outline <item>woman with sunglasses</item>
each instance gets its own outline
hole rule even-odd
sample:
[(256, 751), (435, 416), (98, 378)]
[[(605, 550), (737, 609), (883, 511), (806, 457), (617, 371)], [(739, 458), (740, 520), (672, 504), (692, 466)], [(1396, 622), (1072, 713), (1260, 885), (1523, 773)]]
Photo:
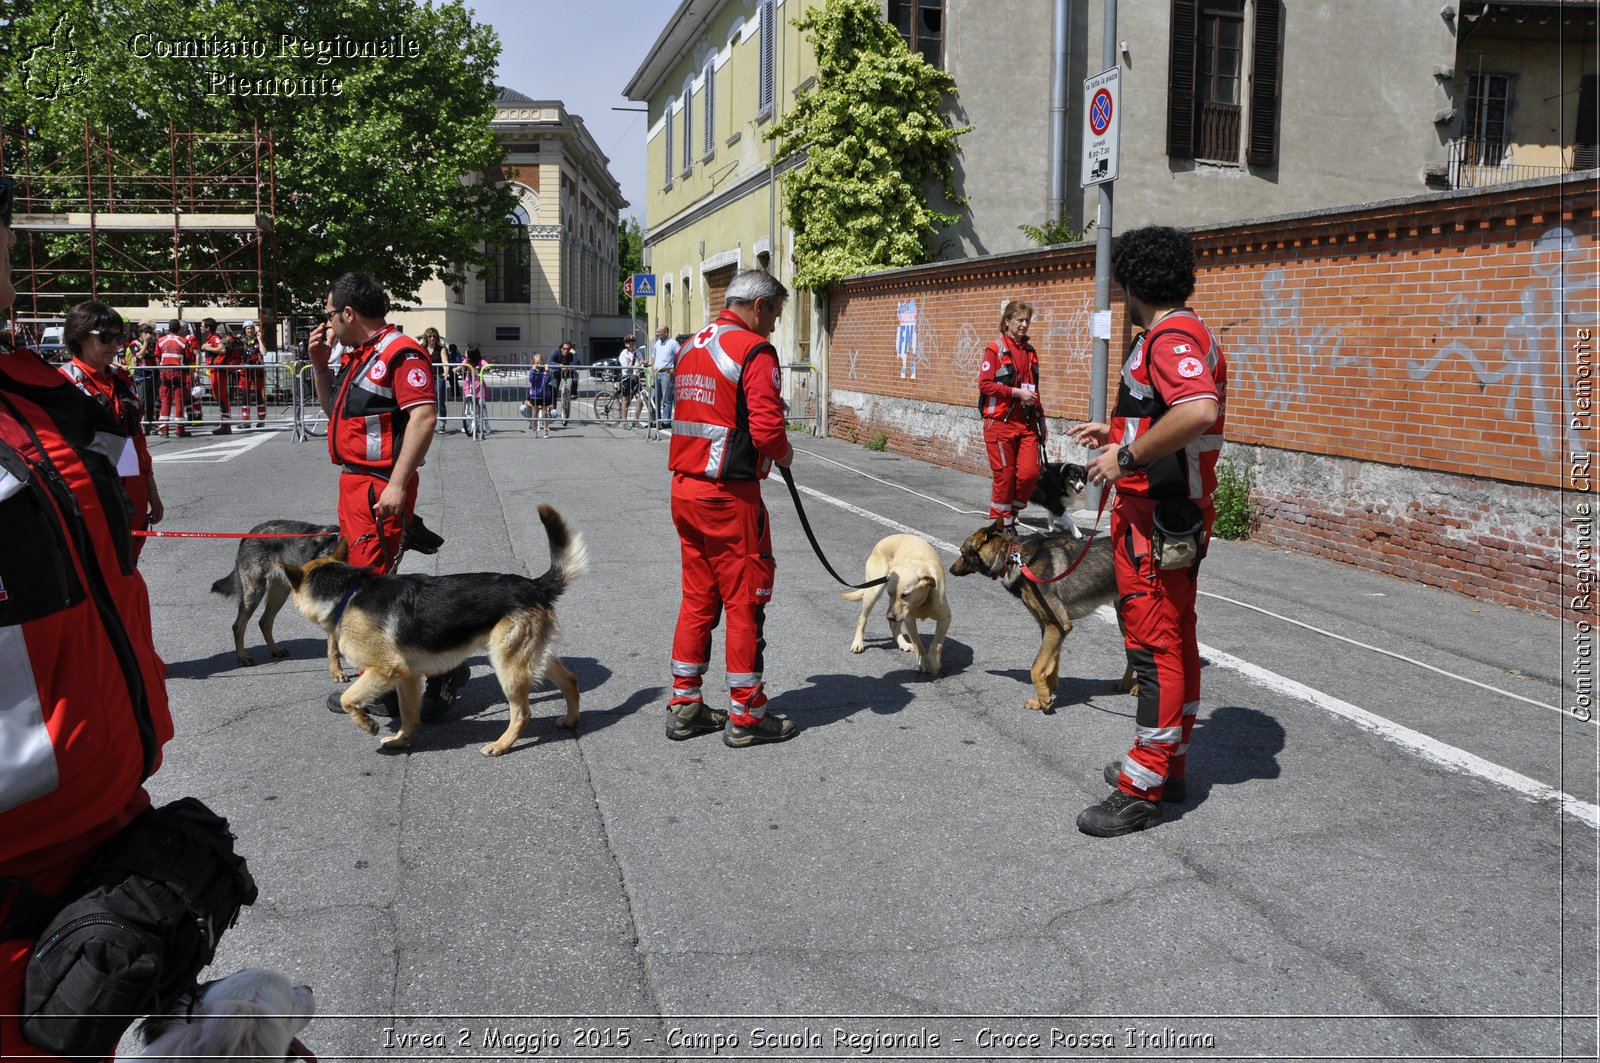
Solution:
[[(103, 302), (87, 301), (71, 308), (64, 319), (63, 340), (72, 357), (60, 370), (85, 394), (110, 411), (127, 436), (124, 452), (115, 456), (131, 506), (132, 528), (138, 531), (160, 522), (164, 514), (143, 429), (143, 413), (129, 376), (117, 363), (117, 356), (126, 340), (126, 329), (121, 315)], [(135, 536), (133, 544), (135, 558), (143, 547), (144, 538)]]

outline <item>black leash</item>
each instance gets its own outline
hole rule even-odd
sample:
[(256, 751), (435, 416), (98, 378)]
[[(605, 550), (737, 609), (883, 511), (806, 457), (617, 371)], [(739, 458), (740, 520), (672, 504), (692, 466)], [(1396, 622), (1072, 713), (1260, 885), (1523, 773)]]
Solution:
[(813, 532), (806, 515), (797, 489), (789, 468), (780, 466), (779, 470), (787, 486), (799, 518), (801, 525), (816, 556), (828, 573), (839, 583), (850, 589), (865, 589), (887, 583), (887, 575), (861, 584), (851, 584), (837, 573), (826, 558)]

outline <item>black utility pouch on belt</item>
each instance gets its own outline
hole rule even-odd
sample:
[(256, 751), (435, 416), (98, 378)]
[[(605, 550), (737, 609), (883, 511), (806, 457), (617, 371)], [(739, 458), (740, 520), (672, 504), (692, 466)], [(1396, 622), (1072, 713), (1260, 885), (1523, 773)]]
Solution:
[(30, 1044), (66, 1058), (92, 1060), (108, 1056), (135, 1017), (165, 1010), (196, 986), (197, 975), (212, 960), (221, 934), (234, 924), (242, 907), (254, 903), (258, 891), (244, 859), (235, 853), (227, 822), (195, 798), (186, 798), (157, 809), (146, 810), (110, 840), (95, 862), (65, 895), (69, 899), (39, 935), (25, 974), (22, 1029)]
[(1188, 568), (1197, 563), (1202, 556), (1202, 543), (1204, 532), (1204, 513), (1196, 503), (1186, 498), (1164, 500), (1156, 505), (1153, 516), (1152, 555), (1157, 568), (1167, 571)]

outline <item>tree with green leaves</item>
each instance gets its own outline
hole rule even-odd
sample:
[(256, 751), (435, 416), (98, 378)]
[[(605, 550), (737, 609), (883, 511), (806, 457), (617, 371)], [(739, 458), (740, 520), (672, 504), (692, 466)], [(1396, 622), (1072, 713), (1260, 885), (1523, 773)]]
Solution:
[(816, 83), (798, 96), (795, 106), (765, 135), (778, 143), (774, 166), (804, 153), (806, 162), (784, 175), (784, 217), (794, 233), (795, 285), (820, 291), (851, 275), (930, 261), (932, 236), (960, 218), (930, 206), (926, 185), (941, 181), (947, 201), (958, 206), (966, 202), (955, 191), (952, 157), (958, 139), (969, 127), (954, 128), (941, 110), (955, 80), (908, 49), (900, 36), (885, 20), (877, 0), (828, 0), (793, 22), (816, 52)]
[[(463, 0), (344, 0), (337, 4), (309, 4), (299, 0), (11, 0), (9, 18), (0, 23), (0, 121), (8, 135), (8, 163), (18, 169), (16, 146), (24, 132), (32, 161), (82, 158), (86, 126), (105, 139), (124, 171), (144, 167), (163, 173), (169, 166), (169, 131), (249, 132), (258, 124), (274, 141), (276, 204), (274, 227), (282, 309), (319, 304), (328, 281), (349, 269), (369, 271), (399, 300), (411, 300), (432, 275), (456, 285), (487, 260), (484, 251), (514, 203), (507, 188), (467, 177), (490, 172), (504, 160), (503, 149), (490, 127), (498, 91), (493, 79), (500, 44), (492, 28), (475, 23)], [(185, 265), (199, 271), (238, 252), (245, 236), (215, 232)], [(225, 148), (201, 144), (196, 170), (230, 165)], [(54, 254), (87, 255), (81, 238), (52, 237)], [(145, 252), (132, 234), (115, 250), (136, 262)], [(163, 252), (159, 236), (147, 253), (171, 255), (170, 235)], [(165, 289), (158, 278), (140, 281), (155, 294)], [(44, 186), (48, 195), (66, 192), (59, 182)], [(115, 257), (99, 268), (117, 270)]]
[(618, 314), (631, 317), (642, 317), (646, 315), (646, 304), (643, 298), (630, 298), (623, 292), (622, 283), (633, 274), (643, 272), (643, 236), (641, 224), (632, 217), (623, 219), (618, 230), (619, 251), (618, 298)]

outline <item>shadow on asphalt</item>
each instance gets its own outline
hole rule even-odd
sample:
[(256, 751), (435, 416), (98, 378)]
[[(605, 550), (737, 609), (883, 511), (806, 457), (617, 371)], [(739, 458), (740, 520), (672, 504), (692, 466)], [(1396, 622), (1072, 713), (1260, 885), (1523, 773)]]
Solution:
[[(915, 653), (901, 649), (893, 636), (886, 634), (879, 638), (864, 637), (865, 651), (856, 658), (866, 664), (882, 668), (884, 678), (915, 678), (919, 675)], [(975, 660), (972, 647), (947, 637), (942, 649), (940, 679), (963, 674)], [(924, 630), (920, 635), (925, 649), (931, 650), (932, 640), (930, 633)]]
[(1257, 709), (1238, 706), (1222, 706), (1197, 718), (1191, 740), (1191, 754), (1188, 774), (1189, 794), (1184, 804), (1166, 807), (1166, 820), (1180, 820), (1187, 810), (1206, 802), (1213, 786), (1236, 785), (1254, 780), (1279, 778), (1282, 770), (1276, 756), (1286, 746), (1286, 731), (1275, 718)]
[[(258, 641), (253, 642), (247, 637), (244, 650), (257, 666), (280, 660), (326, 660), (326, 638), (278, 639), (279, 648), (290, 651), (287, 658), (273, 658), (253, 627), (252, 632)], [(167, 660), (167, 679), (205, 679), (222, 672), (233, 671), (246, 672), (248, 667), (238, 664), (233, 650), (229, 649), (208, 657), (185, 661)]]
[(882, 677), (867, 677), (843, 674), (814, 675), (807, 678), (807, 686), (785, 691), (772, 698), (768, 706), (770, 712), (787, 715), (803, 728), (827, 726), (866, 710), (879, 715), (891, 715), (904, 709), (912, 700), (914, 687), (919, 682), (937, 682), (937, 679), (912, 670), (895, 670)]
[[(1115, 688), (1122, 677), (1120, 673), (1113, 677), (1103, 678), (1058, 675), (1055, 700), (1052, 705), (1052, 715), (1067, 707), (1086, 707), (1103, 712), (1114, 711), (1106, 708), (1106, 704), (1121, 705), (1116, 699), (1126, 696)], [(1030, 673), (1027, 669), (991, 670), (986, 673), (996, 677), (1017, 681), (1017, 702), (1020, 706), (1034, 695)], [(1112, 714), (1133, 718), (1136, 706), (1134, 697), (1127, 697), (1126, 711), (1116, 711)]]

